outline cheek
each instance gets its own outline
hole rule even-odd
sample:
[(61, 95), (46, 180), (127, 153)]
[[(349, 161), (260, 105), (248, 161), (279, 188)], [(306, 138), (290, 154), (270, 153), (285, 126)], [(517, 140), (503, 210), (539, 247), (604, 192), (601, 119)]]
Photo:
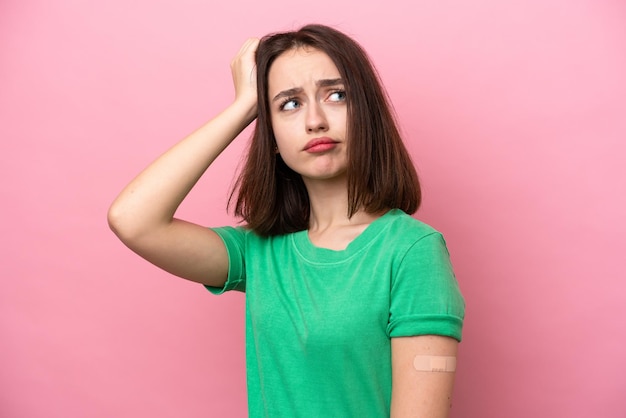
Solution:
[(277, 118), (272, 118), (272, 127), (274, 134), (275, 139), (278, 144), (282, 143), (293, 142), (297, 133), (297, 122), (293, 119), (288, 120)]
[(272, 120), (272, 128), (276, 142), (280, 142), (283, 136), (283, 127), (280, 123), (275, 121), (276, 120)]

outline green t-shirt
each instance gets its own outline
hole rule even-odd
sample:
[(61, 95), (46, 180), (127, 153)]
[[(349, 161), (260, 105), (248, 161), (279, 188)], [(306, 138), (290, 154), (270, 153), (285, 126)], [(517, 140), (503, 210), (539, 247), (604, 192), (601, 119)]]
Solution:
[(223, 227), (214, 229), (225, 242), (229, 258), (228, 280), (223, 288), (208, 288), (215, 294), (234, 289), (246, 292), (246, 350), (249, 417), (315, 417), (378, 418), (389, 416), (391, 397), (391, 337), (434, 334), (452, 337), (460, 341), (465, 305), (452, 269), (445, 243), (439, 232), (399, 210), (391, 210), (373, 222), (341, 252), (317, 247), (309, 241), (307, 231), (272, 237), (262, 237), (244, 228)]

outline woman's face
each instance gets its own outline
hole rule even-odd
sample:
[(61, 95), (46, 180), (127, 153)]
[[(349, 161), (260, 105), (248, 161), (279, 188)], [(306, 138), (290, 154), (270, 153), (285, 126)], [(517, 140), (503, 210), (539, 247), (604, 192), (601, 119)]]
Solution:
[(293, 170), (301, 175), (306, 182), (310, 180), (327, 180), (345, 177), (347, 163), (346, 136), (347, 108), (344, 84), (336, 67), (328, 55), (319, 50), (307, 46), (287, 51), (276, 58), (270, 68), (268, 76), (268, 89), (271, 120), (278, 150), (284, 162)]

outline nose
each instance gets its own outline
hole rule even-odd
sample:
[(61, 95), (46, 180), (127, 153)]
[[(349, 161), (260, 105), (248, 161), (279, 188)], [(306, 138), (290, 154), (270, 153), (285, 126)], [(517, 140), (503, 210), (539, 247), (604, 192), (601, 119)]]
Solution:
[(322, 108), (318, 102), (314, 101), (308, 106), (306, 117), (306, 129), (308, 133), (310, 133), (322, 131), (326, 131), (328, 128), (328, 123), (326, 117)]

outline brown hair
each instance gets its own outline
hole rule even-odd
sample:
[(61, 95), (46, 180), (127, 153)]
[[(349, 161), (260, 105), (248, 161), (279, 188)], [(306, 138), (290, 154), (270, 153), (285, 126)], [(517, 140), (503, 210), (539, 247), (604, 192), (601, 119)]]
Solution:
[(234, 214), (243, 218), (249, 228), (261, 235), (277, 235), (308, 229), (309, 225), (310, 207), (308, 194), (301, 176), (289, 168), (275, 151), (275, 141), (272, 127), (268, 94), (268, 74), (273, 61), (284, 52), (300, 47), (310, 47), (325, 52), (335, 64), (344, 82), (347, 98), (348, 125), (347, 130), (348, 146), (347, 151), (348, 217), (361, 209), (371, 213), (378, 213), (391, 208), (398, 208), (412, 215), (418, 208), (421, 200), (421, 192), (417, 174), (402, 140), (385, 91), (380, 82), (377, 73), (364, 50), (353, 40), (341, 32), (323, 25), (307, 25), (296, 31), (268, 35), (261, 40), (256, 53), (258, 105), (258, 115), (246, 162), (235, 184), (229, 203), (237, 192)]

